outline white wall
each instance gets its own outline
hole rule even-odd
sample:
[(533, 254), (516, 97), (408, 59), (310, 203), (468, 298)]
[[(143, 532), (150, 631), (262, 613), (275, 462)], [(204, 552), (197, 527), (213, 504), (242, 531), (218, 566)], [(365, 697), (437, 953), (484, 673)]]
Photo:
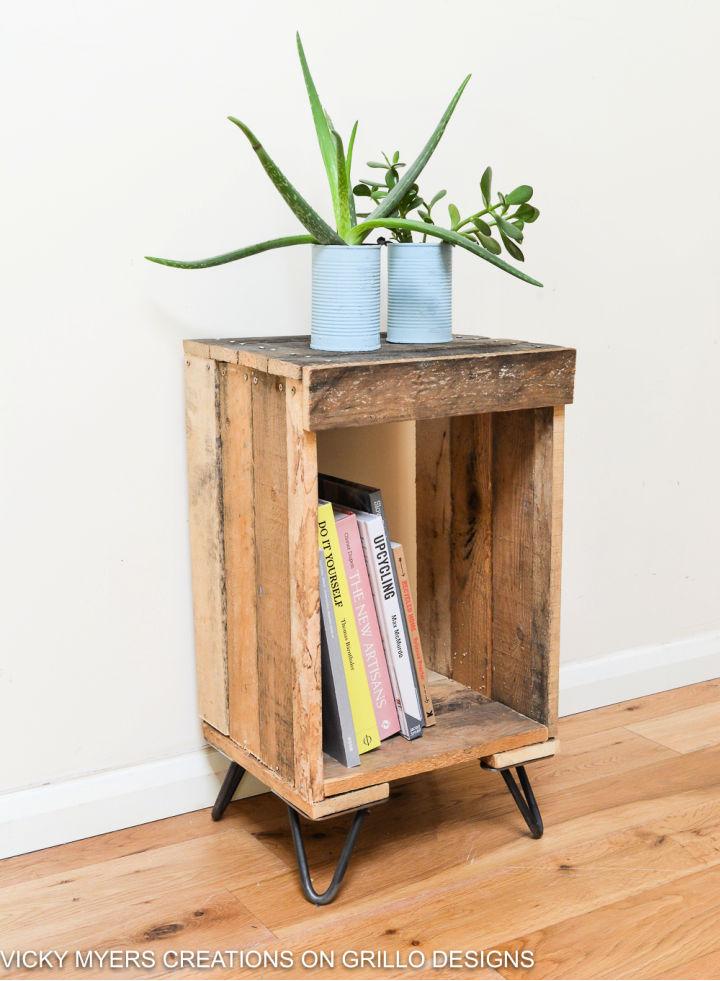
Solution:
[(0, 682), (0, 790), (7, 791), (190, 753), (202, 746), (195, 715), (185, 488), (180, 344), (182, 337), (304, 332), (308, 325), (309, 254), (297, 248), (213, 270), (189, 273), (148, 265), (143, 253), (198, 258), (298, 228), (240, 134), (224, 117), (231, 112), (247, 120), (310, 200), (327, 210), (328, 199), (294, 47), (294, 29), (300, 27), (321, 94), (344, 133), (359, 116), (357, 162), (396, 148), (414, 156), (465, 72), (475, 73), (422, 185), (449, 188), (463, 209), (477, 202), (480, 172), (491, 162), (501, 187), (531, 182), (543, 215), (527, 236), (528, 268), (547, 284), (536, 291), (465, 255), (456, 256), (456, 329), (575, 345), (579, 348), (576, 405), (568, 411), (563, 658), (577, 662), (699, 637), (715, 660), (720, 646), (717, 418), (720, 413), (717, 230), (720, 146), (716, 120), (718, 6), (714, 3), (545, 0), (341, 4), (334, 0), (255, 2), (160, 0), (56, 3), (36, 1), (6, 8), (0, 40), (0, 80), (4, 97), (2, 262), (3, 558)]

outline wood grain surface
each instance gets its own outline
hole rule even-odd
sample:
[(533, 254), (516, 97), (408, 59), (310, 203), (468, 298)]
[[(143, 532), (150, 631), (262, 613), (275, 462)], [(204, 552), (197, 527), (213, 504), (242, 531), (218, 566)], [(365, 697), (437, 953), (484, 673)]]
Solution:
[[(396, 785), (389, 802), (369, 813), (337, 903), (321, 910), (308, 905), (300, 895), (285, 806), (269, 794), (233, 803), (219, 824), (205, 810), (0, 862), (0, 916), (4, 949), (150, 950), (159, 961), (150, 971), (99, 971), (98, 977), (360, 977), (351, 968), (305, 969), (298, 962), (303, 950), (316, 948), (340, 958), (346, 949), (379, 949), (403, 959), (413, 951), (533, 950), (535, 966), (527, 971), (475, 969), (456, 971), (370, 968), (360, 973), (367, 978), (497, 977), (564, 978), (718, 978), (720, 967), (720, 743), (706, 746), (707, 717), (701, 710), (720, 712), (720, 680), (630, 701), (559, 721), (562, 754), (528, 766), (547, 827), (542, 841), (531, 841), (500, 777), (471, 763), (448, 770), (411, 777)], [(297, 959), (294, 970), (165, 970), (161, 961), (165, 950), (287, 950)], [(348, 829), (347, 817), (306, 826), (308, 857), (318, 889), (326, 886)], [(682, 753), (626, 728), (652, 721), (665, 742), (676, 732), (689, 734)], [(0, 972), (9, 977), (57, 976), (57, 972)], [(76, 977), (72, 966), (58, 976)]]
[(292, 670), (294, 771), (294, 786), (306, 800), (321, 801), (323, 793), (321, 674), (317, 528), (318, 475), (316, 437), (303, 429), (301, 396), (297, 388), (285, 380), (288, 500), (288, 540), (290, 632), (290, 655)]
[(295, 377), (291, 369), (320, 366), (331, 367), (343, 367), (414, 361), (443, 360), (475, 354), (487, 355), (502, 353), (563, 350), (560, 346), (512, 339), (500, 339), (468, 334), (456, 334), (448, 344), (397, 344), (388, 342), (385, 335), (381, 335), (381, 347), (375, 351), (345, 353), (311, 350), (309, 335), (189, 340), (184, 341), (184, 352), (201, 357), (248, 365), (261, 371)]
[(412, 774), (426, 772), (482, 757), (497, 752), (543, 741), (548, 736), (545, 726), (524, 717), (510, 709), (454, 681), (429, 671), (429, 688), (436, 715), (436, 725), (424, 730), (421, 738), (411, 741), (398, 736), (384, 742), (379, 749), (363, 755), (359, 767), (347, 768), (329, 757), (325, 756), (325, 795), (332, 795), (378, 782), (393, 781)]
[(553, 606), (558, 602), (557, 583), (552, 580), (553, 559), (557, 554), (553, 549), (553, 408), (545, 408), (519, 412), (497, 413), (493, 425), (493, 549), (492, 566), (493, 588), (492, 614), (493, 648), (492, 697), (551, 727), (556, 720), (556, 698), (551, 699), (551, 676), (555, 676), (554, 662), (559, 658), (553, 626)]
[(416, 487), (416, 523), (418, 622), (428, 666), (446, 676), (452, 676), (451, 594), (451, 557), (450, 540), (452, 515), (451, 490), (450, 418), (419, 420), (415, 425)]
[(198, 700), (201, 717), (223, 732), (228, 732), (228, 695), (224, 530), (222, 486), (222, 463), (220, 437), (220, 389), (217, 362), (191, 356), (185, 356), (185, 401), (190, 538), (192, 564), (193, 610)]
[(398, 360), (391, 363), (365, 364), (354, 366), (314, 366), (303, 369), (306, 429), (316, 430), (409, 419), (423, 419), (561, 405), (572, 401), (574, 379), (575, 351), (568, 349), (505, 352), (477, 353), (450, 358), (436, 358), (422, 361)]
[(493, 495), (492, 488), (493, 414), (455, 417), (451, 421), (450, 463), (451, 480), (450, 563), (451, 675), (453, 679), (491, 697), (493, 598), (492, 576), (494, 544), (493, 539)]
[(256, 756), (261, 753), (258, 678), (256, 548), (252, 408), (252, 384), (249, 375), (236, 365), (221, 363), (219, 367), (220, 391), (220, 429), (222, 456), (222, 486), (224, 529), (224, 567), (226, 602), (228, 697), (229, 711), (228, 734)]
[(256, 555), (256, 598), (258, 657), (258, 710), (260, 721), (260, 759), (294, 788), (295, 747), (293, 729), (294, 658), (299, 654), (292, 649), (290, 584), (291, 580), (290, 553), (291, 549), (289, 513), (286, 401), (284, 388), (273, 375), (252, 374), (254, 466), (253, 470)]
[(458, 335), (447, 345), (396, 345), (383, 340), (378, 351), (344, 354), (311, 350), (308, 337), (280, 337), (184, 341), (185, 354), (245, 365), (249, 370), (301, 381), (303, 393), (305, 429), (314, 430), (414, 419), (567, 404), (573, 400), (575, 349), (516, 340)]

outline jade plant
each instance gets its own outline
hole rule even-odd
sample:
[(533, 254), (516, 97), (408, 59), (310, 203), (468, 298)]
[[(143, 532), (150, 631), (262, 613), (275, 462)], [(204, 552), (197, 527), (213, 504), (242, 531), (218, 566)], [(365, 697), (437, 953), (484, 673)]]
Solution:
[[(537, 220), (540, 210), (529, 203), (534, 192), (530, 185), (520, 185), (507, 194), (497, 193), (497, 200), (492, 204), (492, 169), (487, 166), (480, 180), (480, 188), (484, 207), (463, 219), (456, 204), (448, 204), (449, 229), (477, 242), (495, 255), (501, 254), (503, 244), (507, 252), (517, 261), (524, 261), (524, 255), (518, 244), (523, 242), (523, 227)], [(406, 165), (400, 161), (400, 151), (395, 151), (391, 157), (382, 152), (383, 161), (367, 161), (367, 167), (384, 171), (382, 180), (362, 177), (352, 191), (357, 198), (369, 198), (379, 205), (400, 181), (400, 169)], [(412, 183), (397, 206), (396, 216), (405, 220), (413, 211), (427, 225), (438, 227), (432, 215), (433, 208), (448, 192), (442, 189), (427, 201), (422, 194), (417, 183)], [(394, 241), (409, 243), (413, 241), (413, 231), (398, 224), (392, 231)], [(433, 232), (429, 229), (422, 232), (422, 242)], [(499, 240), (493, 237), (494, 231), (498, 234)], [(368, 217), (368, 213), (358, 216)]]
[[(472, 231), (443, 228), (429, 220), (433, 204), (429, 202), (423, 209), (428, 218), (409, 218), (408, 195), (413, 199), (417, 192), (417, 179), (439, 143), (458, 102), (471, 76), (467, 76), (456, 91), (432, 134), (417, 157), (379, 200), (375, 200), (376, 207), (359, 221), (355, 209), (351, 174), (353, 150), (358, 123), (353, 124), (346, 150), (342, 139), (320, 101), (298, 33), (297, 47), (319, 145), (329, 184), (335, 223), (334, 229), (327, 223), (290, 182), (249, 127), (234, 116), (227, 117), (244, 134), (272, 182), (307, 233), (272, 239), (202, 260), (186, 261), (147, 256), (149, 261), (177, 268), (196, 269), (220, 265), (273, 249), (306, 244), (345, 246), (362, 245), (374, 229), (386, 229), (405, 240), (414, 233), (432, 236), (463, 248), (518, 278), (537, 286), (543, 285), (497, 256), (496, 250), (477, 238), (474, 230), (485, 232), (475, 224)], [(506, 222), (501, 206), (492, 216)]]

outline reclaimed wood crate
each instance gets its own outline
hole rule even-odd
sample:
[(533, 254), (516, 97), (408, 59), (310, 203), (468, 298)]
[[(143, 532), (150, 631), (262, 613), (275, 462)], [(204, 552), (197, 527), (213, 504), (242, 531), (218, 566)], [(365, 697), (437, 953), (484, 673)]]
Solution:
[[(308, 337), (185, 341), (186, 415), (195, 641), (200, 712), (207, 741), (250, 772), (300, 812), (314, 820), (387, 798), (391, 780), (520, 749), (524, 758), (556, 734), (558, 681), (564, 406), (573, 398), (575, 351), (566, 347), (459, 335), (449, 345), (383, 345), (377, 352), (344, 355), (310, 351)], [(318, 453), (327, 432), (401, 421), (412, 422), (414, 469), (409, 484), (415, 495), (418, 617), (438, 723), (413, 742), (394, 737), (350, 769), (323, 755), (316, 511)]]

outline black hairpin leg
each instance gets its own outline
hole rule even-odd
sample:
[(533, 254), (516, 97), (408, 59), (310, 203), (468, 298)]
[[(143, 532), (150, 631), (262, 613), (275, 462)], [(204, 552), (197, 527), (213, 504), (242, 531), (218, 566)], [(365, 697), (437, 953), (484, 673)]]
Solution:
[(212, 820), (219, 821), (222, 817), (227, 807), (231, 801), (245, 772), (244, 768), (235, 762), (231, 762), (226, 774), (212, 811)]
[(541, 814), (528, 777), (523, 765), (519, 765), (515, 768), (520, 781), (521, 789), (517, 784), (509, 768), (499, 770), (518, 808), (528, 827), (533, 838), (538, 839), (543, 835), (543, 823)]
[(359, 810), (355, 812), (352, 824), (344, 843), (338, 863), (330, 884), (324, 893), (319, 893), (315, 891), (310, 875), (302, 834), (299, 815), (294, 809), (288, 806), (288, 811), (292, 836), (298, 864), (301, 887), (305, 898), (310, 902), (318, 906), (328, 905), (335, 899), (347, 869), (350, 858), (366, 814), (368, 810)]

